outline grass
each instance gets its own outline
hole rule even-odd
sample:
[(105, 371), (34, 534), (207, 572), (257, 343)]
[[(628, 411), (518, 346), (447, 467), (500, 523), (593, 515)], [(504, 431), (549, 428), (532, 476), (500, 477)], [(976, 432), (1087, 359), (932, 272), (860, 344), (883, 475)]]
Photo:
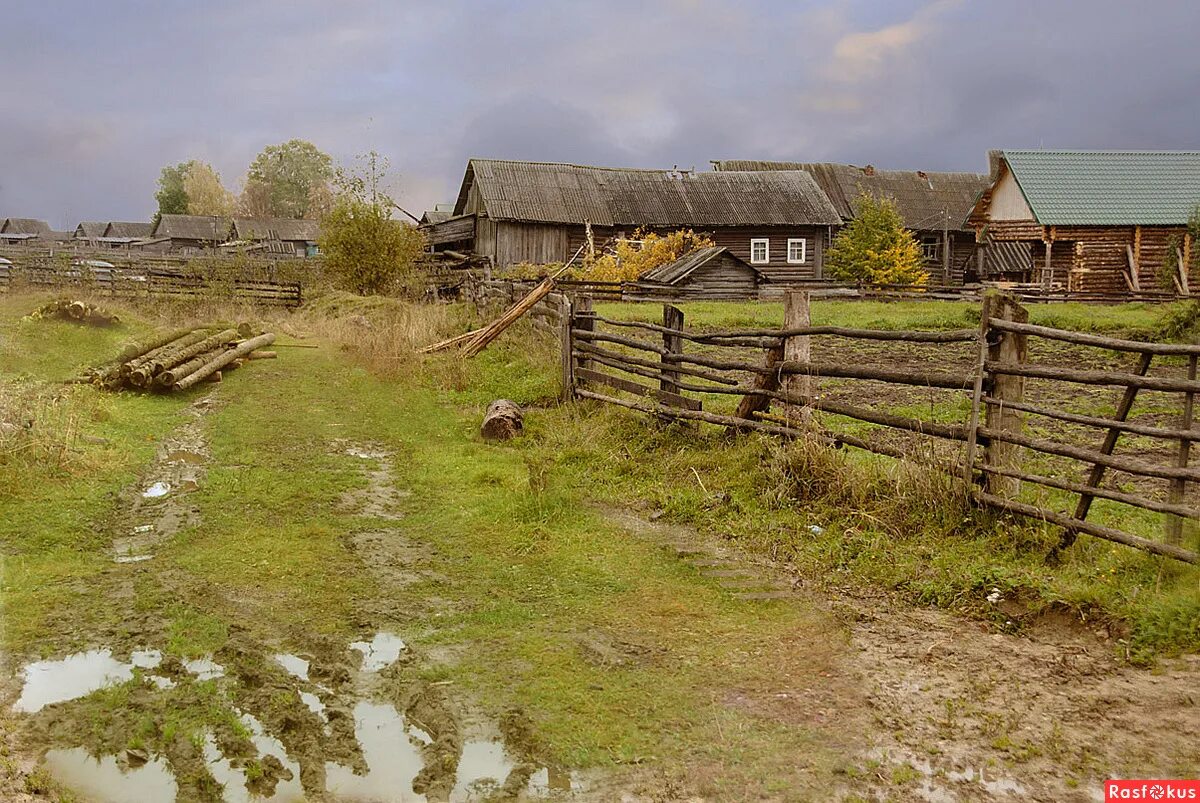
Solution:
[[(0, 371), (17, 365), (26, 377), (4, 383), (47, 428), (47, 445), (0, 451), (0, 530), (5, 556), (2, 646), (16, 655), (59, 654), (87, 646), (154, 647), (184, 659), (231, 648), (297, 652), (387, 629), (401, 633), (420, 653), (457, 656), (416, 667), (416, 677), (439, 682), (496, 722), (517, 707), (534, 723), (544, 758), (572, 767), (618, 767), (641, 762), (686, 769), (698, 790), (713, 797), (795, 795), (833, 783), (840, 745), (855, 738), (840, 726), (766, 716), (727, 701), (770, 695), (778, 678), (832, 675), (849, 651), (841, 625), (816, 606), (740, 602), (647, 536), (610, 519), (605, 504), (653, 513), (790, 565), (809, 587), (860, 585), (1018, 628), (1050, 610), (1070, 609), (1122, 631), (1133, 659), (1200, 647), (1199, 573), (1085, 537), (1056, 568), (1044, 561), (1053, 531), (976, 512), (933, 471), (879, 457), (681, 426), (662, 426), (625, 411), (585, 404), (557, 405), (556, 347), (520, 325), (474, 360), (413, 356), (413, 348), (470, 325), (470, 316), (455, 307), (414, 308), (397, 302), (332, 296), (276, 324), (321, 348), (281, 349), (278, 361), (257, 361), (215, 388), (215, 408), (203, 420), (213, 460), (195, 500), (202, 522), (161, 545), (147, 564), (111, 564), (109, 524), (119, 491), (140, 478), (159, 444), (207, 388), (177, 396), (104, 395), (87, 386), (64, 392), (50, 382), (115, 352), (126, 337), (149, 326), (135, 310), (123, 311), (126, 328), (81, 336), (71, 325), (19, 320), (30, 299), (0, 297)], [(351, 443), (389, 452), (395, 485), (409, 493), (395, 522), (368, 518), (346, 506), (345, 496), (368, 488), (363, 459), (345, 453)], [(402, 584), (358, 553), (353, 534), (377, 530), (423, 549), (423, 574)], [(932, 306), (830, 304), (814, 307), (820, 321), (933, 329)], [(499, 396), (527, 406), (527, 436), (506, 444), (485, 444), (475, 434), (482, 408)], [(171, 735), (233, 725), (221, 700), (178, 694)], [(135, 717), (149, 704), (115, 693), (88, 699), (98, 722), (129, 721), (104, 737), (150, 739)], [(712, 326), (763, 325), (770, 306), (696, 307), (688, 312)], [(1013, 624), (985, 599), (994, 587), (1028, 613)], [(626, 657), (615, 667), (595, 660), (584, 646), (597, 638)], [(942, 328), (970, 325), (952, 306)], [(1109, 316), (1113, 327), (1130, 326), (1123, 314)]]

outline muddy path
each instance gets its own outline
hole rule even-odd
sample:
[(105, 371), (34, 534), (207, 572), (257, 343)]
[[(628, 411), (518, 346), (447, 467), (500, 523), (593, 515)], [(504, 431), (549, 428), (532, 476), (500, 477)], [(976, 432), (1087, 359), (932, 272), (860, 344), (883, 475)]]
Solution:
[[(718, 537), (705, 536), (689, 527), (656, 522), (632, 511), (605, 508), (600, 512), (632, 534), (658, 541), (702, 577), (715, 579), (732, 595), (772, 604), (809, 603), (832, 609), (843, 625), (848, 645), (835, 678), (781, 678), (768, 689), (747, 689), (727, 696), (725, 704), (747, 710), (767, 722), (843, 722), (862, 737), (845, 755), (843, 794), (876, 800), (956, 801), (975, 800), (1101, 801), (1103, 780), (1113, 777), (1195, 777), (1200, 771), (1200, 655), (1169, 659), (1153, 670), (1134, 668), (1120, 658), (1120, 644), (1102, 628), (1091, 629), (1068, 616), (1042, 615), (1015, 635), (935, 609), (916, 608), (885, 594), (868, 595), (845, 588), (807, 589), (782, 566), (737, 550)], [(996, 596), (993, 602), (1019, 619), (1022, 607)]]

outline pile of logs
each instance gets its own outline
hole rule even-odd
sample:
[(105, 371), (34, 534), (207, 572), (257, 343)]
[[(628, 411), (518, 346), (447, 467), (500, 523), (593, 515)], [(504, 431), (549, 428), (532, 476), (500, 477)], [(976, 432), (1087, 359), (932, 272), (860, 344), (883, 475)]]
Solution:
[(134, 389), (168, 392), (186, 389), (202, 381), (221, 381), (222, 372), (238, 368), (245, 360), (275, 358), (276, 352), (260, 350), (274, 342), (275, 334), (268, 332), (256, 335), (244, 324), (237, 329), (219, 329), (215, 327), (176, 330), (141, 342), (128, 345), (115, 360), (86, 372), (78, 381), (95, 384), (111, 390)]
[(42, 319), (49, 319), (54, 318), (93, 325), (101, 326), (114, 325), (119, 322), (118, 316), (108, 311), (82, 301), (66, 299), (57, 299), (48, 303), (34, 312), (31, 317)]

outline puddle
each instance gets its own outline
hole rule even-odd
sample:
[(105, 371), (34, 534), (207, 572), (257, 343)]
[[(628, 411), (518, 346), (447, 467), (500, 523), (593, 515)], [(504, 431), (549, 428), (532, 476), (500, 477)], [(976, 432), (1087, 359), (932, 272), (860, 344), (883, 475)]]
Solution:
[(224, 667), (216, 663), (210, 658), (201, 658), (183, 661), (183, 665), (188, 672), (196, 676), (198, 680), (203, 681), (223, 677), (225, 673)]
[(990, 799), (1026, 796), (1026, 788), (1015, 779), (1002, 774), (995, 768), (948, 761), (932, 762), (905, 751), (875, 749), (869, 754), (871, 758), (884, 763), (906, 763), (921, 773), (923, 777), (914, 791), (919, 799), (928, 803), (953, 803), (961, 798), (953, 786), (967, 784), (974, 786), (988, 793)]
[(299, 695), (302, 701), (311, 711), (319, 716), (323, 722), (328, 722), (328, 717), (326, 713), (326, 706), (316, 694), (309, 692), (300, 691)]
[(131, 563), (149, 559), (155, 545), (178, 532), (199, 523), (199, 509), (190, 504), (188, 494), (199, 488), (205, 474), (208, 459), (207, 446), (202, 426), (202, 417), (207, 408), (203, 405), (193, 405), (189, 410), (190, 420), (174, 430), (159, 446), (153, 463), (139, 482), (122, 490), (118, 502), (118, 522), (113, 543), (113, 556), (117, 563)]
[(371, 673), (380, 671), (397, 661), (400, 655), (406, 648), (404, 641), (394, 634), (386, 632), (378, 632), (370, 642), (361, 641), (353, 642), (349, 645), (350, 649), (360, 652), (363, 656), (362, 671)]
[(410, 728), (393, 706), (361, 701), (354, 708), (355, 734), (361, 746), (364, 760), (370, 769), (365, 775), (356, 775), (350, 768), (331, 762), (326, 765), (327, 791), (336, 796), (344, 796), (352, 800), (425, 800), (424, 795), (416, 795), (412, 790), (412, 781), (425, 766), (420, 747), (410, 736)]
[(298, 780), (298, 768), (293, 766), (293, 777), (291, 781), (279, 780), (273, 793), (267, 796), (249, 791), (247, 775), (244, 770), (234, 767), (231, 763), (220, 751), (212, 734), (206, 734), (202, 750), (207, 768), (215, 780), (223, 786), (222, 803), (300, 803), (306, 799)]
[(290, 674), (302, 680), (309, 680), (309, 661), (294, 655), (288, 654), (276, 654), (273, 659), (278, 663)]
[(92, 758), (83, 748), (51, 749), (45, 756), (46, 767), (55, 778), (93, 803), (129, 803), (133, 801), (174, 801), (178, 791), (173, 775), (162, 758), (156, 758), (139, 767), (122, 770), (114, 756), (106, 756), (100, 759)]
[(163, 482), (155, 482), (142, 493), (142, 498), (157, 498), (165, 496), (171, 491), (171, 484)]
[(24, 667), (24, 684), (21, 696), (13, 707), (16, 712), (34, 713), (51, 704), (78, 699), (100, 689), (133, 679), (133, 668), (155, 668), (161, 661), (161, 654), (154, 650), (134, 652), (129, 663), (116, 660), (108, 648), (72, 654), (61, 659), (32, 662)]

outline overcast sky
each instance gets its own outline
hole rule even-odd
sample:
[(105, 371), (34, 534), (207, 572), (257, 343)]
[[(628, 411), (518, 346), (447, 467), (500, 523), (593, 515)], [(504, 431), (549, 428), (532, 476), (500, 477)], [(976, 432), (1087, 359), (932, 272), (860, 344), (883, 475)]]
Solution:
[(5, 0), (0, 37), (0, 216), (33, 216), (70, 229), (80, 220), (147, 220), (153, 212), (155, 183), (162, 165), (194, 158), (210, 161), (236, 192), (250, 160), (263, 146), (295, 137), (309, 139), (343, 163), (372, 148), (391, 158), (394, 192), (412, 212), (454, 198), (469, 155), (610, 165), (707, 168), (709, 159), (750, 158), (842, 161), (896, 168), (986, 171), (986, 149), (998, 147), (1200, 149), (1200, 3), (1195, 0), (931, 0), (828, 0), (712, 0), (527, 2), (351, 0), (159, 0), (155, 3), (82, 0)]

